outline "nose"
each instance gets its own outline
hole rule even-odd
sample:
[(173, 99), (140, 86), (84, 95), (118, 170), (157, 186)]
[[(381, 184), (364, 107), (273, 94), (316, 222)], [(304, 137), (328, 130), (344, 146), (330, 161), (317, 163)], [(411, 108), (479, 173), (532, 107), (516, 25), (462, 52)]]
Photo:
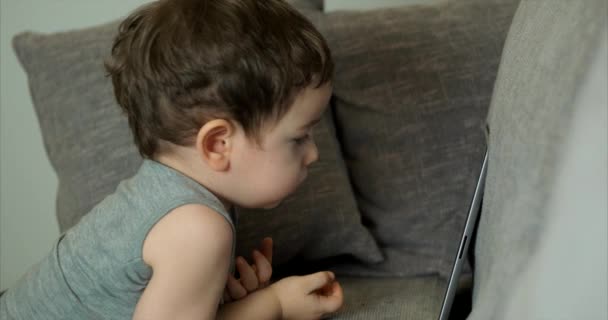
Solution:
[(315, 142), (310, 143), (311, 147), (306, 156), (305, 161), (305, 166), (308, 166), (313, 163), (319, 160), (319, 152), (317, 146)]

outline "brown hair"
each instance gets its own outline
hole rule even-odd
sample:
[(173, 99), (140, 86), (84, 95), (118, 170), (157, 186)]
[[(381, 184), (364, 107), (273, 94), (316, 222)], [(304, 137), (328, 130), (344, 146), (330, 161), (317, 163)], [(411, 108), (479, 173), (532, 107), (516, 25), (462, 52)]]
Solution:
[(283, 0), (159, 0), (139, 8), (122, 22), (112, 48), (111, 57), (105, 64), (113, 83), (116, 99), (127, 116), (136, 143), (142, 156), (151, 157), (158, 151), (160, 139), (180, 145), (191, 145), (200, 127), (213, 118), (225, 118), (236, 121), (242, 125), (247, 135), (258, 140), (263, 123), (268, 120), (277, 121), (286, 113), (295, 93), (308, 85), (320, 86), (331, 80), (333, 64), (328, 46), (322, 36), (308, 20)]

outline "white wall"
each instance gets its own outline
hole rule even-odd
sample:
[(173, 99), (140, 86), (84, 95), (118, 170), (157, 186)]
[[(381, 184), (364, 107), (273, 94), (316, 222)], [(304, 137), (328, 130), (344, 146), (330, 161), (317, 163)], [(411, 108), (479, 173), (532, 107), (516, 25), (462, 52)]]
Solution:
[(26, 30), (42, 32), (51, 32), (88, 26), (109, 21), (121, 17), (147, 0), (0, 0), (0, 180), (0, 288), (7, 288), (12, 284), (33, 264), (49, 251), (54, 240), (58, 235), (58, 227), (55, 217), (55, 198), (57, 186), (57, 179), (45, 153), (40, 132), (29, 94), (26, 77), (12, 50), (11, 39), (16, 33)]

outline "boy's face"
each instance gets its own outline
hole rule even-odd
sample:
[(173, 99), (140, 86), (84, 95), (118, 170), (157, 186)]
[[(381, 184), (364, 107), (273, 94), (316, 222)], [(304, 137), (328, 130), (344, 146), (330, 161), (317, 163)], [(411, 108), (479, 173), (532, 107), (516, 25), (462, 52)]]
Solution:
[(319, 88), (307, 87), (296, 96), (289, 110), (285, 115), (275, 126), (262, 132), (262, 140), (259, 146), (251, 139), (246, 138), (241, 129), (238, 135), (232, 152), (230, 169), (240, 183), (232, 190), (236, 193), (233, 201), (242, 207), (257, 208), (272, 208), (278, 206), (284, 198), (295, 191), (299, 184), (305, 180), (308, 166), (318, 159), (318, 149), (312, 137), (312, 128), (321, 118), (329, 102), (332, 90), (331, 84), (327, 83)]

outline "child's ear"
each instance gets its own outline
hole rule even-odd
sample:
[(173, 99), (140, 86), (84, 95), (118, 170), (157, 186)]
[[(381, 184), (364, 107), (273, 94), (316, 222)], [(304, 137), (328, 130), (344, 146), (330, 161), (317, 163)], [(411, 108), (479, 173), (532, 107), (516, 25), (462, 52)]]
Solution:
[(235, 131), (234, 125), (230, 122), (224, 119), (216, 119), (205, 123), (198, 132), (196, 140), (196, 148), (200, 157), (214, 170), (219, 171), (225, 171), (229, 169), (230, 161), (230, 154), (232, 145), (232, 141)]

